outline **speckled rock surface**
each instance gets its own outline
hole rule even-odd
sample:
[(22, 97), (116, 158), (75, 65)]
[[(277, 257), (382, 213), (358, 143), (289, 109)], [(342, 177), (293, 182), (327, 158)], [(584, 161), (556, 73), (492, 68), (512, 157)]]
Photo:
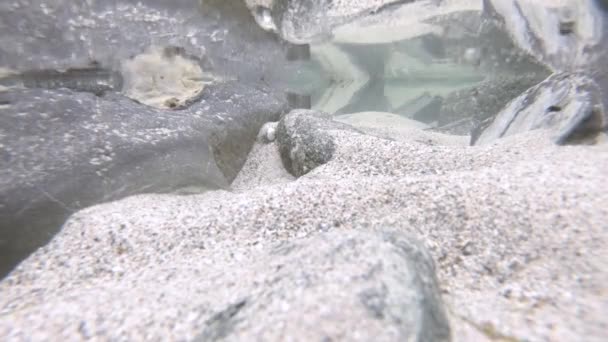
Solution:
[(330, 119), (330, 115), (324, 112), (309, 110), (294, 110), (285, 116), (279, 123), (276, 130), (277, 140), (282, 161), (288, 171), (293, 175), (297, 177), (305, 174), (316, 167), (325, 163), (331, 159), (335, 149), (335, 145), (332, 137), (325, 131), (329, 129), (339, 130), (352, 129), (352, 127)]
[[(443, 127), (448, 126), (443, 132), (460, 135), (471, 135), (474, 128), (478, 127), (479, 123), (489, 118), (493, 118), (499, 112), (511, 101), (519, 96), (527, 90), (542, 81), (549, 74), (541, 70), (533, 73), (510, 76), (500, 75), (501, 76), (490, 77), (479, 84), (469, 88), (451, 93), (445, 99), (441, 107), (438, 119), (438, 126)], [(448, 125), (461, 121), (456, 125)]]
[[(95, 202), (85, 198), (56, 196), (105, 182), (111, 187), (96, 200), (119, 200), (76, 211), (49, 243), (37, 250), (0, 283), (0, 337), (7, 340), (329, 340), (448, 340), (463, 341), (604, 341), (608, 339), (608, 219), (606, 173), (608, 169), (608, 146), (605, 132), (606, 78), (605, 65), (606, 22), (597, 2), (559, 2), (581, 11), (573, 24), (563, 20), (564, 9), (529, 0), (483, 1), (485, 14), (494, 18), (501, 37), (558, 73), (509, 104), (485, 133), (500, 132), (472, 148), (423, 131), (395, 129), (389, 124), (357, 129), (313, 111), (295, 111), (257, 134), (265, 119), (277, 121), (282, 104), (271, 85), (256, 87), (285, 71), (276, 58), (282, 50), (264, 32), (244, 29), (246, 40), (233, 39), (244, 16), (223, 22), (222, 15), (241, 3), (239, 14), (247, 14), (241, 2), (218, 0), (137, 3), (126, 0), (47, 6), (45, 1), (26, 0), (0, 4), (1, 31), (0, 64), (16, 72), (94, 65), (101, 68), (101, 81), (90, 86), (96, 95), (74, 94), (74, 90), (86, 91), (78, 81), (68, 90), (10, 89), (0, 108), (10, 108), (1, 136), (19, 140), (19, 152), (2, 150), (2, 185), (12, 191), (13, 180), (66, 215)], [(179, 111), (136, 110), (134, 102), (112, 91), (113, 72), (122, 61), (156, 44), (181, 47), (223, 83), (204, 89), (213, 96)], [(253, 8), (259, 24), (269, 19), (283, 35), (306, 40), (319, 37), (325, 28), (304, 14), (336, 14), (342, 21), (401, 2), (430, 13), (449, 3), (461, 9), (479, 1), (390, 1), (326, 2), (274, 1), (283, 5), (269, 11)], [(102, 134), (104, 150), (95, 139), (90, 146), (60, 145), (64, 127), (51, 120), (64, 118), (84, 127), (107, 123), (106, 107), (117, 110), (125, 115)], [(153, 149), (154, 158), (140, 166), (141, 174), (131, 173), (139, 159), (126, 152), (133, 142), (144, 145), (151, 142), (167, 146), (164, 163), (158, 167), (158, 144)], [(233, 182), (231, 188), (192, 194), (148, 194), (119, 199), (132, 193), (163, 191), (216, 182), (214, 174)], [(581, 137), (580, 124), (593, 129), (595, 145), (555, 145), (556, 137)], [(92, 150), (96, 160), (77, 170), (87, 177), (65, 182), (52, 177), (82, 161)], [(91, 116), (83, 119), (66, 110), (45, 117), (49, 98), (61, 104), (66, 93), (68, 102)], [(574, 83), (563, 89), (548, 81), (571, 75), (591, 78), (593, 91)], [(179, 176), (183, 165), (196, 169), (216, 165), (205, 177), (195, 171), (193, 179)], [(32, 217), (44, 210), (34, 202), (23, 207), (9, 207), (11, 215), (29, 210)], [(31, 129), (38, 133), (48, 120), (50, 146), (40, 142), (41, 134), (21, 134)], [(44, 120), (19, 121), (27, 104)], [(521, 55), (489, 49), (488, 60)], [(377, 18), (369, 36), (390, 28)], [(128, 129), (141, 127), (154, 131), (143, 138)], [(210, 5), (206, 22), (198, 17), (200, 6)], [(118, 160), (128, 160), (128, 172), (107, 173), (105, 169), (124, 171)], [(57, 81), (38, 83), (34, 88), (57, 88)], [(271, 0), (247, 0), (247, 4), (270, 6)], [(485, 64), (473, 47), (470, 62)], [(411, 32), (430, 28), (412, 20)], [(17, 189), (1, 199), (20, 201)], [(146, 178), (155, 179), (152, 187), (138, 187)], [(123, 13), (119, 22), (111, 20), (117, 10)], [(161, 126), (181, 136), (174, 140)], [(252, 107), (264, 113), (250, 118)], [(56, 24), (59, 13), (70, 19)], [(2, 231), (14, 232), (16, 227), (9, 224)], [(284, 25), (301, 21), (300, 28)], [(266, 55), (252, 53), (260, 46)], [(278, 112), (266, 111), (269, 102)], [(37, 163), (42, 156), (52, 162)]]
[(478, 144), (488, 143), (500, 138), (529, 130), (544, 128), (551, 130), (553, 141), (559, 144), (586, 143), (594, 143), (601, 132), (608, 130), (608, 116), (602, 104), (602, 95), (598, 85), (593, 79), (583, 74), (559, 73), (551, 76), (536, 86), (529, 89), (512, 101), (494, 117), (489, 117), (485, 128), (478, 130), (478, 134), (473, 134), (472, 142)]
[(286, 40), (296, 43), (305, 43), (321, 40), (331, 35), (331, 30), (337, 26), (359, 18), (395, 4), (413, 2), (418, 0), (378, 0), (334, 1), (312, 0), (301, 1), (295, 0), (244, 0), (253, 11), (253, 14), (260, 17), (257, 22), (267, 29), (276, 32)]
[[(280, 72), (285, 61), (284, 46), (277, 38), (259, 28), (243, 2), (180, 0), (171, 2), (122, 0), (74, 2), (70, 1), (16, 0), (0, 3), (0, 190), (0, 277), (5, 275), (15, 263), (49, 240), (70, 214), (84, 207), (139, 193), (157, 193), (226, 188), (242, 167), (261, 126), (268, 121), (277, 121), (287, 106), (282, 89), (259, 79)], [(147, 51), (158, 52), (151, 56), (141, 55)], [(143, 102), (163, 109), (151, 108)]]
[(246, 162), (236, 178), (231, 185), (231, 189), (237, 191), (250, 189), (255, 187), (266, 186), (276, 184), (292, 182), (296, 178), (288, 172), (284, 167), (279, 153), (279, 149), (277, 143), (261, 143), (258, 141), (253, 147), (248, 157)]
[[(409, 241), (417, 240), (428, 249), (436, 267), (438, 282), (455, 341), (479, 340), (601, 341), (606, 339), (606, 306), (608, 218), (605, 172), (608, 167), (608, 145), (584, 146), (556, 146), (544, 130), (508, 137), (488, 146), (432, 146), (414, 142), (392, 141), (350, 131), (328, 129), (325, 134), (331, 135), (336, 147), (332, 159), (294, 181), (262, 186), (254, 179), (242, 182), (239, 192), (213, 191), (198, 196), (142, 195), (86, 209), (74, 215), (51, 243), (39, 250), (0, 283), (0, 335), (42, 339), (46, 337), (79, 339), (89, 336), (160, 339), (189, 339), (197, 337), (236, 339), (267, 336), (269, 340), (282, 340), (294, 330), (309, 338), (355, 333), (360, 327), (390, 335), (393, 317), (407, 318), (408, 312), (392, 311), (380, 320), (353, 298), (369, 284), (383, 282), (392, 294), (406, 289), (391, 283), (403, 270), (384, 267), (372, 281), (351, 279), (345, 287), (342, 279), (367, 273), (369, 262), (394, 258), (392, 243), (384, 240), (385, 228)], [(344, 241), (361, 241), (361, 247), (349, 247), (336, 259), (326, 254)], [(294, 249), (288, 256), (270, 252)], [(352, 315), (342, 315), (342, 308), (352, 308)], [(256, 153), (259, 162), (271, 154)], [(319, 286), (305, 287), (308, 281)]]
[(70, 214), (84, 207), (139, 193), (158, 193), (179, 191), (198, 192), (210, 189), (227, 188), (242, 166), (256, 138), (258, 128), (265, 122), (277, 120), (284, 110), (284, 102), (270, 95), (234, 82), (209, 87), (204, 90), (198, 103), (184, 110), (164, 111), (140, 105), (118, 94), (101, 97), (85, 93), (75, 93), (65, 90), (15, 90), (0, 94), (0, 100), (5, 102), (0, 119), (0, 232), (0, 268), (4, 274), (15, 262), (49, 240)]

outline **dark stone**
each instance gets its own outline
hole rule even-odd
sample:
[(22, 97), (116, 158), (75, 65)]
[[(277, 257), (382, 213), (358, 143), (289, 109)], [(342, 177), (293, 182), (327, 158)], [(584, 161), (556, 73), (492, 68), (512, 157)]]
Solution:
[(570, 34), (574, 32), (574, 28), (576, 23), (573, 21), (560, 21), (559, 26), (559, 31), (561, 35), (566, 35)]
[(323, 112), (307, 110), (293, 110), (280, 121), (277, 127), (277, 139), (282, 160), (284, 165), (288, 171), (297, 177), (301, 176), (309, 172), (313, 169), (329, 161), (333, 156), (335, 149), (335, 144), (332, 137), (325, 131), (332, 129), (354, 130), (354, 128), (344, 124), (332, 121), (330, 115)]
[[(383, 229), (379, 231), (341, 229), (339, 230), (312, 234), (297, 241), (299, 248), (288, 253), (277, 254), (272, 250), (272, 261), (259, 272), (263, 286), (258, 291), (243, 320), (249, 322), (249, 326), (271, 317), (282, 324), (267, 325), (267, 336), (280, 336), (284, 339), (289, 339), (306, 329), (306, 339), (358, 340), (450, 341), (450, 328), (437, 282), (434, 263), (428, 251), (418, 242), (398, 231)], [(287, 303), (287, 311), (281, 309)], [(311, 325), (316, 328), (309, 331)]]
[(120, 91), (122, 87), (122, 78), (120, 74), (111, 70), (93, 66), (84, 68), (73, 68), (65, 71), (49, 70), (31, 70), (5, 78), (0, 79), (0, 83), (10, 86), (14, 84), (20, 84), (27, 88), (59, 89), (64, 88), (73, 90), (77, 92), (89, 92), (94, 94), (100, 96), (109, 91)]
[[(492, 77), (472, 87), (452, 93), (445, 98), (442, 105), (438, 123), (440, 131), (447, 132), (454, 134), (465, 135), (471, 134), (475, 127), (485, 120), (496, 115), (505, 105), (531, 87), (542, 81), (549, 74), (543, 73), (530, 73), (516, 76), (498, 76)], [(461, 121), (461, 124), (457, 126), (450, 126), (450, 124)]]
[[(599, 133), (606, 130), (608, 119), (602, 105), (602, 93), (598, 84), (591, 78), (584, 74), (561, 73), (553, 75), (543, 82), (527, 91), (512, 102), (496, 116), (488, 119), (484, 122), (485, 128), (477, 130), (480, 134), (474, 136), (473, 144), (486, 144), (500, 138), (536, 129), (547, 129), (552, 131), (554, 141), (558, 144), (586, 143), (593, 142)], [(545, 109), (547, 100), (557, 104)]]
[(262, 76), (286, 62), (286, 46), (274, 35), (258, 27), (243, 1), (205, 0), (148, 1), (114, 0), (75, 3), (67, 0), (18, 0), (15, 5), (7, 3), (0, 5), (0, 20), (3, 24), (0, 34), (0, 40), (16, 43), (0, 45), (0, 66), (17, 71), (40, 70), (63, 70), (88, 67), (94, 64), (114, 71), (121, 62), (143, 52), (151, 45), (172, 47), (202, 60), (203, 70), (214, 73), (228, 79), (237, 78), (242, 82), (255, 83)]
[(600, 7), (603, 11), (608, 12), (608, 0), (595, 0), (595, 1)]
[(165, 111), (141, 105), (116, 93), (101, 97), (86, 93), (76, 93), (66, 90), (13, 90), (0, 94), (0, 98), (7, 102), (0, 117), (0, 144), (3, 154), (0, 170), (0, 242), (2, 253), (2, 272), (7, 272), (15, 262), (49, 240), (59, 229), (64, 220), (72, 213), (84, 207), (140, 193), (157, 193), (226, 188), (242, 166), (260, 128), (265, 122), (278, 120), (284, 109), (284, 104), (274, 97), (236, 83), (227, 83), (206, 88), (200, 101), (186, 110), (178, 111)]
[(289, 61), (302, 60), (310, 60), (311, 57), (310, 46), (309, 44), (303, 44), (299, 45), (293, 44), (288, 47), (287, 54), (287, 60)]

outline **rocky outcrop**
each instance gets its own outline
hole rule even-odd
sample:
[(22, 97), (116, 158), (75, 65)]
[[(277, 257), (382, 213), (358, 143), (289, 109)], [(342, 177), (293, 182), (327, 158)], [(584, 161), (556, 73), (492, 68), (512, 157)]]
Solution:
[(600, 9), (598, 3), (593, 1), (557, 3), (553, 5), (524, 0), (484, 1), (484, 9), (486, 14), (497, 28), (507, 33), (519, 49), (523, 50), (548, 67), (555, 73), (537, 86), (531, 88), (513, 100), (494, 116), (478, 121), (472, 135), (472, 143), (487, 143), (504, 136), (515, 134), (542, 127), (554, 129), (554, 139), (556, 143), (593, 142), (598, 133), (608, 129), (605, 111), (606, 100), (603, 70), (606, 62), (602, 56), (607, 52), (601, 45), (606, 38), (608, 23), (606, 12)]
[[(446, 340), (449, 330), (455, 342), (474, 335), (476, 340), (605, 340), (606, 317), (602, 294), (608, 281), (605, 224), (608, 218), (604, 180), (608, 162), (606, 143), (595, 146), (556, 146), (542, 130), (504, 138), (489, 146), (435, 146), (409, 141), (393, 141), (323, 124), (323, 117), (300, 113), (306, 119), (312, 117), (317, 125), (306, 134), (325, 134), (335, 143), (332, 158), (293, 181), (259, 184), (260, 177), (240, 177), (239, 192), (213, 191), (196, 195), (140, 195), (86, 209), (74, 214), (54, 239), (21, 264), (0, 285), (0, 335), (12, 339), (228, 339), (301, 340), (320, 339)], [(280, 168), (278, 149), (255, 149), (245, 172), (267, 174), (267, 169), (252, 166), (263, 164)]]
[[(29, 322), (30, 326), (12, 325), (0, 318), (0, 335), (12, 339), (78, 338), (131, 339), (241, 340), (245, 339), (282, 340), (319, 340), (323, 339), (449, 341), (450, 330), (437, 283), (433, 261), (425, 248), (402, 232), (386, 229), (380, 231), (348, 230), (321, 232), (302, 238), (285, 241), (263, 241), (252, 250), (249, 239), (228, 240), (218, 235), (214, 244), (202, 239), (198, 248), (185, 247), (178, 242), (189, 234), (187, 230), (160, 231), (160, 226), (133, 216), (137, 223), (128, 226), (117, 216), (102, 227), (85, 215), (74, 217), (53, 243), (38, 253), (59, 252), (56, 245), (76, 234), (81, 242), (71, 253), (79, 253), (92, 246), (101, 260), (89, 255), (82, 259), (59, 253), (46, 261), (58, 269), (35, 280), (53, 288), (68, 280), (59, 292), (28, 295), (27, 302), (1, 302), (3, 312), (20, 311), (19, 317)], [(20, 269), (2, 284), (3, 300), (15, 295), (30, 293), (29, 271)], [(73, 299), (92, 304), (75, 312), (63, 309)], [(55, 311), (54, 318), (49, 320), (47, 310)], [(155, 240), (151, 234), (162, 234), (162, 239)], [(40, 304), (47, 307), (44, 311), (38, 310)], [(184, 210), (181, 204), (172, 209)], [(80, 285), (84, 281), (89, 284), (85, 288)], [(187, 237), (188, 245), (195, 241)], [(160, 248), (155, 251), (151, 243)], [(174, 260), (166, 263), (163, 258)]]
[(553, 140), (558, 144), (585, 143), (593, 143), (600, 133), (608, 128), (608, 119), (602, 105), (601, 99), (602, 95), (596, 83), (590, 78), (582, 74), (563, 73), (553, 75), (538, 85), (528, 90), (522, 95), (512, 101), (494, 117), (490, 117), (486, 121), (486, 127), (478, 128), (479, 135), (473, 133), (472, 142), (476, 144), (488, 143), (503, 137), (535, 129), (553, 129)]
[(7, 44), (0, 44), (0, 203), (0, 275), (4, 275), (20, 260), (51, 239), (69, 215), (85, 207), (139, 193), (196, 192), (227, 187), (241, 169), (262, 125), (269, 121), (277, 121), (287, 108), (283, 93), (271, 84), (258, 82), (268, 70), (285, 62), (284, 47), (272, 36), (257, 27), (244, 4), (237, 2), (189, 1), (136, 3), (121, 0), (76, 3), (61, 1), (24, 0), (0, 6), (0, 40)]

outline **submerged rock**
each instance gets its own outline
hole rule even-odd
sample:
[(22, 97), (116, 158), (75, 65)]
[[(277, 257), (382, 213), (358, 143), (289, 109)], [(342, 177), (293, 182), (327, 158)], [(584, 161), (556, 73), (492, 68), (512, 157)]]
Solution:
[(451, 93), (443, 101), (438, 117), (438, 130), (444, 132), (460, 135), (470, 135), (479, 122), (495, 117), (508, 103), (530, 88), (542, 81), (547, 74), (542, 72), (512, 76), (500, 75), (489, 77), (479, 84), (469, 88)]
[[(14, 90), (0, 94), (0, 100), (3, 104), (0, 119), (0, 143), (2, 154), (0, 173), (0, 236), (2, 255), (2, 273), (6, 272), (21, 258), (48, 241), (70, 214), (84, 207), (139, 193), (187, 191), (199, 192), (208, 189), (226, 188), (243, 165), (259, 129), (265, 122), (277, 120), (284, 109), (282, 102), (273, 97), (237, 84), (212, 85), (204, 90), (198, 103), (183, 111), (163, 111), (141, 105), (116, 93), (101, 97), (85, 93), (75, 93), (65, 90)], [(233, 96), (240, 93), (240, 100)]]
[(562, 144), (586, 142), (592, 143), (598, 135), (608, 127), (608, 119), (601, 103), (601, 93), (596, 83), (590, 78), (583, 74), (574, 74), (565, 73), (553, 75), (538, 85), (528, 90), (510, 103), (494, 117), (489, 118), (484, 125), (488, 125), (478, 134), (473, 134), (472, 143), (477, 144), (486, 144), (503, 137), (541, 128), (553, 130), (553, 138), (556, 143)]
[[(608, 279), (605, 223), (608, 219), (604, 182), (608, 161), (608, 146), (554, 146), (540, 130), (505, 138), (489, 146), (431, 146), (413, 141), (394, 141), (321, 125), (317, 128), (333, 138), (335, 149), (331, 159), (294, 181), (281, 176), (281, 182), (268, 182), (268, 165), (280, 167), (278, 148), (255, 155), (264, 167), (247, 167), (250, 185), (237, 192), (213, 191), (195, 195), (140, 195), (78, 211), (48, 245), (39, 249), (0, 283), (0, 335), (13, 339), (145, 339), (182, 340), (222, 338), (230, 340), (282, 340), (288, 337), (319, 340), (325, 337), (335, 339), (436, 340), (444, 340), (448, 333), (445, 317), (449, 315), (453, 333), (466, 327), (487, 340), (498, 337), (514, 340), (606, 340), (606, 312), (604, 295)], [(463, 341), (462, 335), (453, 334), (454, 341)]]
[(287, 115), (279, 122), (276, 133), (280, 154), (286, 169), (292, 174), (297, 177), (301, 176), (309, 172), (315, 168), (327, 162), (332, 158), (335, 148), (333, 140), (326, 132), (327, 129), (352, 129), (347, 126), (331, 120), (331, 116), (327, 113), (309, 110), (294, 110)]
[[(437, 283), (434, 262), (425, 247), (402, 232), (391, 229), (318, 232), (307, 237), (284, 240), (269, 239), (257, 243), (241, 234), (216, 235), (213, 243), (209, 239), (193, 240), (187, 221), (181, 228), (161, 229), (138, 210), (119, 214), (112, 203), (75, 215), (53, 243), (33, 255), (40, 268), (48, 261), (56, 271), (35, 276), (22, 266), (0, 285), (3, 295), (1, 299), (0, 336), (13, 339), (54, 339), (61, 338), (217, 340), (319, 340), (323, 339), (441, 341), (449, 341), (450, 330)], [(187, 209), (180, 200), (173, 205), (164, 202), (162, 220), (169, 219), (167, 208), (177, 215)], [(46, 283), (45, 288), (35, 294), (30, 292), (35, 284)], [(12, 301), (13, 296), (27, 294), (26, 301)], [(202, 217), (195, 213), (193, 224)], [(49, 290), (64, 283), (60, 290)], [(92, 247), (94, 255), (85, 252)]]
[(608, 129), (605, 111), (605, 107), (608, 97), (602, 94), (605, 90), (605, 57), (606, 49), (601, 46), (607, 38), (608, 18), (605, 12), (599, 9), (597, 2), (591, 1), (578, 2), (574, 1), (550, 4), (540, 2), (511, 0), (513, 1), (484, 1), (486, 14), (497, 27), (506, 32), (517, 46), (551, 69), (555, 73), (538, 85), (529, 89), (511, 102), (493, 117), (478, 121), (472, 135), (472, 143), (479, 144), (487, 143), (502, 137), (540, 128), (550, 128), (554, 130), (554, 141), (559, 144), (579, 142), (593, 142), (597, 134)]
[(603, 38), (603, 24), (605, 15), (598, 5), (598, 1), (568, 1), (542, 2), (530, 0), (484, 0), (484, 9), (488, 15), (500, 21), (502, 28), (507, 32), (517, 46), (533, 56), (542, 63), (557, 71), (564, 71), (588, 67), (601, 57), (596, 52)]
[(169, 47), (161, 48), (152, 46), (149, 50), (128, 60), (124, 61), (121, 67), (121, 74), (124, 79), (124, 85), (122, 89), (125, 95), (144, 104), (163, 109), (169, 109), (182, 108), (196, 101), (204, 88), (205, 84), (213, 81), (212, 77), (205, 75), (197, 60), (185, 55), (182, 49)]
[(70, 214), (87, 206), (139, 193), (184, 191), (195, 192), (228, 187), (242, 166), (255, 141), (260, 127), (266, 122), (278, 120), (287, 107), (282, 90), (270, 83), (258, 82), (268, 71), (286, 62), (284, 47), (277, 39), (258, 28), (242, 2), (180, 0), (169, 3), (162, 1), (133, 2), (126, 0), (72, 2), (68, 1), (22, 0), (0, 4), (0, 50), (0, 245), (0, 276), (4, 275), (20, 260), (52, 238)]

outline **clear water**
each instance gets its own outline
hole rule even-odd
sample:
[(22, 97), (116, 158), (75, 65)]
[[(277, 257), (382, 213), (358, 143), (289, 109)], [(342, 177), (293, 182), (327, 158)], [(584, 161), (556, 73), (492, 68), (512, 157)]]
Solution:
[(409, 1), (384, 0), (372, 1), (275, 1), (271, 10), (262, 6), (255, 9), (254, 15), (263, 28), (275, 32), (290, 42), (310, 45), (310, 61), (299, 60), (290, 79), (289, 90), (308, 97), (312, 108), (335, 114), (363, 112), (389, 112), (417, 120), (436, 128), (449, 127), (449, 133), (468, 135), (475, 124), (548, 75), (548, 70), (525, 52), (515, 48), (510, 37), (497, 28), (483, 11), (482, 1), (456, 0), (437, 1), (433, 0)]

